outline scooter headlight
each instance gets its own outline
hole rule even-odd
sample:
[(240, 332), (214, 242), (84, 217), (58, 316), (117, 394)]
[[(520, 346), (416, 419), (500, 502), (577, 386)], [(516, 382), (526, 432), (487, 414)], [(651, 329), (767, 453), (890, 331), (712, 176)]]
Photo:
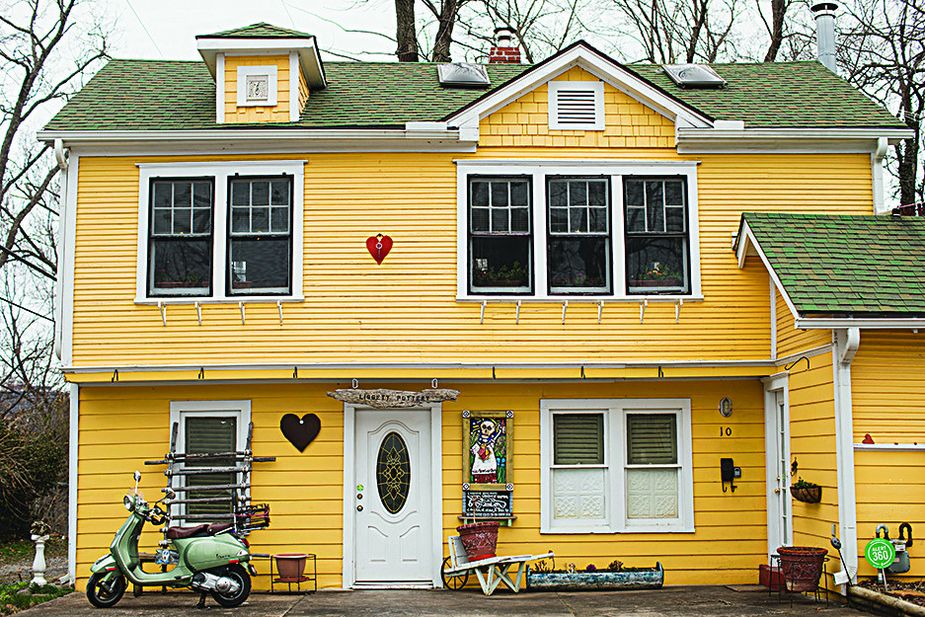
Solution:
[(124, 507), (130, 512), (134, 510), (134, 501), (130, 495), (126, 495), (123, 500)]

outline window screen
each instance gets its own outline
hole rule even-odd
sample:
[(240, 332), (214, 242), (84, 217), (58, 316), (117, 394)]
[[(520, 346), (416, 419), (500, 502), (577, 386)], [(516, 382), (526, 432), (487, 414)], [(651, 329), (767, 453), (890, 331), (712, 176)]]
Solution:
[(627, 290), (629, 294), (686, 293), (690, 291), (686, 183), (684, 178), (625, 178), (624, 183), (626, 246)]
[(554, 460), (555, 465), (604, 465), (604, 442), (603, 415), (598, 413), (593, 414), (557, 414), (553, 416)]
[(281, 295), (290, 293), (291, 285), (292, 234), (292, 176), (280, 176), (271, 178), (233, 178), (229, 181), (230, 199), (228, 262), (229, 295)]
[[(190, 454), (215, 453), (233, 453), (237, 448), (237, 418), (232, 416), (222, 417), (203, 417), (187, 416), (185, 420), (185, 453)], [(186, 513), (194, 515), (227, 514), (233, 511), (234, 490), (230, 488), (223, 488), (199, 491), (188, 491), (183, 499), (203, 500), (187, 504)], [(193, 474), (185, 476), (186, 487), (209, 486), (229, 486), (237, 483), (237, 474), (224, 472)], [(221, 457), (198, 461), (193, 459), (184, 464), (186, 468), (204, 468), (229, 467), (235, 465), (235, 457), (231, 454), (227, 458)], [(197, 519), (190, 522), (202, 522)], [(218, 518), (223, 521), (231, 519)]]
[(189, 295), (202, 296), (211, 295), (213, 202), (214, 184), (211, 178), (196, 179), (153, 179), (150, 186), (148, 289), (150, 296), (178, 296)]
[(531, 185), (528, 177), (474, 177), (469, 179), (469, 273), (470, 291), (477, 293), (529, 293), (532, 287), (532, 252)]

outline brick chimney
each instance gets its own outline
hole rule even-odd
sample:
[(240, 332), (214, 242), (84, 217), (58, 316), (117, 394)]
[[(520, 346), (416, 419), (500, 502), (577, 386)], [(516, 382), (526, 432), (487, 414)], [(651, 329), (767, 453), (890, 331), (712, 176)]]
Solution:
[(489, 55), (488, 63), (493, 64), (519, 64), (521, 61), (521, 52), (518, 46), (513, 44), (513, 31), (507, 27), (500, 27), (495, 29), (495, 43), (491, 48)]

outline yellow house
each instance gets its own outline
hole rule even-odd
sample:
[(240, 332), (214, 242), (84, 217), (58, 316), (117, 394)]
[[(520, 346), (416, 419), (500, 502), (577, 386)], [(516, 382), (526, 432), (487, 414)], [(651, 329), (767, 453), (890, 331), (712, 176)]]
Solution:
[[(828, 546), (833, 531), (844, 542), (848, 573), (873, 574), (859, 557), (876, 524), (925, 526), (923, 370), (925, 219), (885, 214), (881, 167), (888, 146), (912, 133), (818, 62), (693, 66), (623, 65), (581, 41), (534, 66), (519, 64), (512, 48), (490, 56), (514, 62), (477, 65), (323, 62), (313, 36), (263, 24), (197, 38), (202, 62), (111, 60), (40, 133), (66, 168), (63, 194), (58, 349), (71, 390), (70, 568), (80, 587), (125, 516), (120, 502), (136, 468), (150, 497), (170, 483), (190, 496), (198, 484), (230, 486), (172, 506), (172, 525), (230, 517), (232, 500), (270, 504), (273, 525), (248, 537), (256, 553), (315, 552), (320, 587), (438, 586), (447, 539), (463, 521), (499, 519), (499, 553), (556, 552), (557, 563), (664, 565), (667, 584), (752, 583), (780, 545)], [(254, 463), (251, 474), (164, 474), (145, 460), (230, 449), (276, 460)], [(821, 503), (794, 502), (789, 487), (800, 478), (822, 486)], [(269, 587), (267, 568), (258, 564), (257, 588)], [(160, 534), (148, 529), (141, 541), (153, 549)], [(911, 574), (925, 573), (913, 545)]]

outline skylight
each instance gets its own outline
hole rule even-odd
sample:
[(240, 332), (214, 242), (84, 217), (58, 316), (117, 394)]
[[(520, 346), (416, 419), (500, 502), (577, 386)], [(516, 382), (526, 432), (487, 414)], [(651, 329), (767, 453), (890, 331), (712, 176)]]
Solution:
[(712, 88), (726, 86), (726, 81), (709, 66), (700, 64), (676, 64), (674, 65), (663, 65), (665, 71), (675, 83), (683, 87), (692, 88)]
[(478, 88), (490, 86), (490, 81), (484, 65), (465, 63), (438, 64), (438, 77), (441, 85), (452, 87), (467, 87)]

